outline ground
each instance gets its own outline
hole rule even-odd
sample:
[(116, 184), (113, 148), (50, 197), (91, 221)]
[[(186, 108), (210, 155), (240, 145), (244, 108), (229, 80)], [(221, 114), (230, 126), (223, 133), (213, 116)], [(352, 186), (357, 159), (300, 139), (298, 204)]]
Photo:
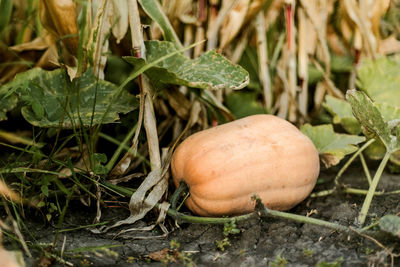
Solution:
[[(236, 224), (240, 233), (225, 236), (223, 225), (180, 224), (178, 228), (172, 219), (168, 218), (164, 226), (172, 232), (165, 237), (159, 227), (149, 232), (129, 232), (129, 239), (100, 234), (94, 234), (86, 229), (64, 232), (58, 236), (60, 250), (65, 235), (65, 252), (75, 248), (75, 252), (65, 259), (77, 266), (161, 266), (166, 264), (170, 266), (195, 264), (199, 266), (350, 266), (365, 266), (369, 263), (373, 266), (384, 266), (390, 263), (390, 259), (381, 247), (369, 239), (355, 234), (341, 233), (321, 227), (274, 218), (257, 218)], [(304, 215), (312, 211), (312, 217), (339, 223), (343, 225), (352, 226), (360, 208), (364, 196), (344, 194), (339, 192), (328, 196), (308, 199), (289, 212)], [(95, 216), (95, 210), (84, 207), (78, 202), (72, 202), (62, 229), (68, 229), (92, 223)], [(389, 213), (394, 214), (400, 211), (399, 195), (375, 196), (370, 211), (369, 222), (375, 218)], [(44, 220), (39, 215), (28, 222), (36, 241), (42, 243), (54, 241), (55, 227), (48, 224), (43, 224)], [(366, 188), (362, 167), (354, 167), (342, 177), (342, 183)], [(399, 176), (385, 172), (378, 189), (394, 190), (400, 189)], [(129, 214), (127, 210), (119, 208), (103, 208), (103, 220), (120, 220)], [(317, 186), (315, 191), (331, 186), (334, 177), (338, 169), (324, 170), (320, 177), (326, 182)], [(387, 234), (381, 234), (376, 237), (383, 245), (398, 251), (399, 240)], [(135, 227), (145, 226), (153, 222), (151, 214), (145, 221), (138, 222)], [(27, 259), (28, 266), (34, 263), (34, 259)], [(87, 251), (77, 252), (77, 248), (86, 248)], [(104, 247), (95, 251), (93, 247)], [(53, 266), (64, 266), (58, 262)], [(394, 264), (400, 264), (398, 260)]]

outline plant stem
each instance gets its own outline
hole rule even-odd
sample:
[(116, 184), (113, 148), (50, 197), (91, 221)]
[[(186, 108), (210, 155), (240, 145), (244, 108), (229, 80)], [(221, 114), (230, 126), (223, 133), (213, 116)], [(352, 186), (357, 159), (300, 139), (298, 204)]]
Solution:
[(181, 182), (178, 187), (173, 194), (171, 198), (171, 208), (175, 210), (176, 210), (177, 202), (182, 194), (183, 193), (188, 190), (187, 184), (183, 182)]
[(374, 194), (379, 181), (385, 167), (390, 157), (391, 153), (390, 151), (387, 151), (378, 168), (378, 169), (375, 174), (363, 204), (360, 213), (358, 217), (358, 224), (363, 225), (365, 221)]
[(329, 189), (313, 193), (312, 193), (310, 197), (313, 198), (318, 197), (322, 197), (332, 194), (334, 191), (335, 193), (335, 188), (331, 189)]
[(371, 176), (369, 170), (364, 157), (362, 153), (359, 154), (361, 155), (359, 155), (362, 166), (365, 174), (368, 181), (368, 183), (370, 186), (372, 181)]
[[(376, 140), (371, 138), (368, 142), (364, 143), (364, 145), (355, 152), (343, 166), (339, 171), (335, 177), (334, 181), (335, 185), (334, 188), (325, 190), (318, 192), (313, 193), (312, 192), (311, 197), (321, 197), (329, 195), (336, 191), (336, 189), (340, 186), (339, 181), (340, 178), (354, 160), (359, 154), (361, 158), (361, 154), (363, 150), (364, 150)], [(368, 180), (368, 174), (369, 174), (368, 170), (363, 169), (365, 172)]]
[(316, 225), (325, 227), (339, 231), (349, 232), (350, 230), (348, 227), (334, 223), (318, 219), (290, 213), (267, 209), (269, 208), (264, 208), (264, 210), (262, 210), (262, 215), (266, 216), (267, 217), (273, 217), (282, 218), (294, 221), (301, 223), (304, 223)]
[[(167, 212), (169, 214), (168, 215), (181, 222), (193, 223), (208, 224), (223, 224), (235, 221), (235, 222), (247, 220), (254, 217), (257, 217), (257, 214), (253, 212), (248, 214), (231, 217), (202, 217), (196, 216), (186, 215), (170, 208)], [(156, 207), (158, 206), (157, 204)]]
[(361, 154), (361, 152), (367, 148), (370, 145), (374, 142), (375, 142), (375, 139), (370, 139), (368, 142), (364, 143), (364, 145), (355, 152), (351, 157), (339, 171), (335, 178), (335, 186), (338, 186), (339, 184), (339, 179), (342, 175), (347, 169), (357, 156)]

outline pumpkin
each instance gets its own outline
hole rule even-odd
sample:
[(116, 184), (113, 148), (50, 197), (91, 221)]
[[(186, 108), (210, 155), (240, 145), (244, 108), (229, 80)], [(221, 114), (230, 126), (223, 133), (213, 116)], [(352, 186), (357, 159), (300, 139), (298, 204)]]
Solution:
[(319, 157), (318, 152), (309, 138), (302, 133), (293, 125), (287, 121), (275, 116), (274, 115), (255, 115), (217, 126), (191, 135), (178, 146), (171, 160), (171, 168), (173, 180), (177, 187), (182, 180), (189, 186), (190, 196), (186, 199), (186, 204), (191, 211), (202, 216), (214, 216), (246, 214), (254, 210), (255, 202), (251, 200), (254, 195), (258, 195), (267, 208), (278, 210), (286, 210), (290, 209), (306, 198), (311, 192), (314, 187), (319, 174)]

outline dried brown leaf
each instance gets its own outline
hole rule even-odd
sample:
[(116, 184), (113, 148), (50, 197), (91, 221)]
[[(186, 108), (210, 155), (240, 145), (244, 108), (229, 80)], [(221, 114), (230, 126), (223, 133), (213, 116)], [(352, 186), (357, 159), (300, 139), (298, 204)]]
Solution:
[(327, 153), (325, 154), (321, 154), (320, 156), (321, 160), (324, 164), (326, 168), (331, 168), (329, 167), (333, 166), (337, 165), (340, 161), (337, 157), (331, 154)]
[(173, 89), (168, 89), (164, 91), (168, 100), (168, 102), (170, 105), (175, 111), (179, 117), (185, 120), (187, 120), (189, 117), (190, 110), (191, 106), (191, 102), (187, 99), (185, 95), (180, 92), (179, 90), (172, 88)]
[(129, 23), (128, 16), (128, 0), (121, 0), (117, 1), (111, 1), (112, 3), (112, 10), (113, 8), (112, 14), (113, 19), (112, 26), (113, 24), (112, 31), (112, 32), (115, 38), (116, 38), (116, 42), (119, 43), (125, 36), (128, 30)]
[[(88, 152), (86, 147), (84, 147), (84, 149), (82, 153), (81, 154), (80, 158), (74, 165), (74, 172), (80, 173), (78, 172), (86, 171), (86, 172), (90, 170), (89, 165), (89, 157)], [(63, 178), (71, 177), (72, 175), (72, 171), (70, 168), (66, 167), (62, 169), (61, 169), (58, 175), (58, 178), (62, 179)]]
[(283, 7), (285, 3), (285, 0), (274, 0), (269, 7), (266, 12), (265, 18), (266, 20), (266, 24), (269, 25), (273, 24), (277, 19), (279, 15), (280, 16), (283, 15)]
[(368, 6), (368, 12), (370, 12), (370, 16), (371, 26), (373, 32), (375, 36), (379, 38), (380, 34), (380, 22), (382, 18), (386, 13), (390, 5), (391, 0), (381, 0), (379, 1), (372, 1), (371, 6)]
[[(220, 29), (220, 41), (219, 48), (222, 49), (233, 40), (243, 25), (249, 6), (250, 0), (239, 0), (235, 6), (230, 11), (223, 22)], [(225, 6), (230, 4), (231, 0), (224, 0), (222, 3), (222, 9)]]
[(379, 53), (386, 55), (387, 54), (397, 53), (400, 52), (400, 41), (396, 39), (397, 38), (393, 35), (392, 35), (387, 38), (380, 41), (379, 46)]
[[(245, 18), (245, 23), (252, 20), (260, 11), (267, 2), (269, 0), (252, 0), (250, 4), (247, 11)], [(274, 2), (278, 2), (280, 1), (276, 1)], [(271, 5), (273, 5), (272, 3)]]
[(175, 250), (172, 250), (168, 248), (161, 249), (163, 250), (153, 252), (148, 255), (149, 258), (155, 261), (164, 262), (175, 262), (179, 259), (180, 255), (179, 251)]
[(334, 54), (339, 55), (344, 55), (347, 53), (346, 48), (341, 39), (331, 26), (328, 26), (327, 39), (328, 45), (329, 43), (329, 47), (333, 52)]
[(43, 30), (40, 36), (29, 42), (20, 44), (19, 45), (11, 46), (10, 49), (16, 52), (20, 52), (32, 50), (43, 50), (47, 49), (50, 45), (55, 43), (55, 41), (54, 37), (50, 33), (45, 30)]
[(74, 0), (39, 0), (39, 14), (40, 20), (44, 28), (47, 30), (57, 38), (61, 38), (67, 49), (72, 55), (77, 55), (78, 47), (79, 43), (78, 34), (76, 7)]
[(209, 50), (213, 49), (217, 47), (218, 35), (219, 30), (223, 23), (230, 13), (240, 1), (241, 0), (233, 0), (231, 1), (224, 1), (223, 4), (218, 13), (218, 15), (211, 13), (209, 20), (209, 26), (206, 34), (208, 39), (207, 46), (207, 50)]
[(0, 247), (0, 266), (5, 267), (24, 267), (25, 265), (23, 258), (22, 253), (18, 251), (10, 251), (3, 249), (5, 248)]
[(193, 4), (194, 4), (192, 0), (165, 0), (163, 1), (162, 2), (162, 7), (164, 11), (174, 28), (177, 28), (179, 25), (179, 21), (180, 21), (186, 24), (192, 24), (196, 23), (197, 19), (193, 14)]
[(15, 202), (21, 202), (21, 200), (20, 196), (11, 189), (1, 180), (0, 181), (0, 195), (7, 200)]

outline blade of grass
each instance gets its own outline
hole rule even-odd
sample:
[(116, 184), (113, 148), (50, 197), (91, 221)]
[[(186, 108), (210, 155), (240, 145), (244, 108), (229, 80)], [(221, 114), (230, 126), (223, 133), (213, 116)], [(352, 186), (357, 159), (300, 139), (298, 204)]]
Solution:
[(4, 28), (5, 29), (9, 22), (12, 14), (13, 5), (13, 1), (11, 0), (1, 0), (0, 3), (0, 39), (4, 39), (2, 37), (4, 33), (3, 32)]
[(15, 173), (25, 172), (30, 173), (40, 173), (57, 175), (61, 174), (59, 172), (51, 171), (46, 170), (38, 169), (23, 167), (17, 167), (15, 168), (10, 168), (12, 169), (6, 168), (1, 168), (0, 170), (0, 174)]
[(58, 232), (60, 233), (74, 231), (82, 229), (86, 229), (87, 228), (99, 226), (108, 224), (109, 223), (108, 221), (104, 221), (104, 222), (93, 224), (80, 226), (73, 228), (63, 229)]
[(98, 250), (108, 248), (112, 248), (124, 246), (123, 244), (111, 244), (107, 245), (95, 246), (82, 247), (69, 250), (65, 251), (69, 253), (86, 252), (96, 250)]
[[(122, 144), (122, 148), (130, 153), (134, 154), (135, 156), (139, 158), (143, 161), (149, 166), (150, 166), (150, 162), (144, 157), (133, 150), (129, 147), (124, 144), (123, 146)], [(123, 143), (120, 142), (116, 139), (110, 136), (100, 132), (99, 137), (103, 138), (108, 141), (117, 145), (119, 146)]]
[(135, 132), (137, 127), (137, 125), (136, 123), (125, 137), (124, 139), (119, 145), (117, 149), (114, 153), (110, 160), (107, 164), (106, 167), (108, 171), (109, 172), (112, 168), (117, 160), (122, 151)]

